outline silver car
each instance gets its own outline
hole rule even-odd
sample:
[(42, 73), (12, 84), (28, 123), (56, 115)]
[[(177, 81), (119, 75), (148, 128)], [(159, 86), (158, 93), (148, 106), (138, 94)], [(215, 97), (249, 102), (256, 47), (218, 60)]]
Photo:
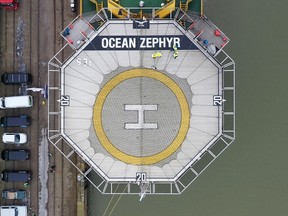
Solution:
[(4, 133), (2, 137), (2, 139), (3, 143), (8, 144), (14, 144), (18, 145), (21, 144), (25, 144), (27, 141), (27, 134), (23, 133)]

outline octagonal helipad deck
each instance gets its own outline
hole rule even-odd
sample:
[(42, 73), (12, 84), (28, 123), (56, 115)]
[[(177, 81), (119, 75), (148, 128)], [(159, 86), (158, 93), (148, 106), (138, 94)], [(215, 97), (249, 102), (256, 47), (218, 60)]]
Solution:
[[(125, 181), (135, 180), (136, 173), (146, 173), (148, 180), (175, 180), (194, 161), (200, 156), (204, 149), (216, 140), (220, 133), (221, 123), (221, 109), (213, 104), (213, 95), (220, 95), (222, 83), (221, 70), (208, 58), (203, 54), (193, 42), (186, 37), (173, 21), (160, 21), (150, 22), (150, 29), (133, 29), (132, 21), (118, 22), (110, 21), (104, 30), (92, 39), (91, 43), (84, 47), (77, 57), (68, 61), (62, 69), (63, 79), (63, 90), (70, 98), (70, 105), (63, 109), (64, 127), (63, 131), (70, 140), (81, 149), (86, 156), (90, 158), (97, 170), (109, 179)], [(179, 57), (174, 59), (171, 49), (175, 40), (179, 43)], [(158, 51), (163, 55), (156, 59), (152, 59), (152, 54)], [(143, 48), (138, 49), (138, 45), (133, 44), (134, 37)], [(155, 49), (155, 46), (159, 45), (161, 37), (162, 49)], [(152, 38), (158, 38), (158, 43)]]
[[(152, 19), (147, 22), (127, 19), (121, 20), (109, 19), (104, 9), (87, 21), (81, 16), (79, 23), (75, 20), (62, 32), (63, 36), (69, 43), (50, 60), (49, 65), (48, 137), (51, 143), (97, 188), (104, 193), (118, 193), (119, 184), (124, 185), (122, 193), (139, 193), (139, 186), (142, 195), (146, 193), (169, 194), (182, 192), (213, 160), (217, 158), (235, 138), (235, 66), (233, 61), (222, 49), (229, 40), (224, 34), (205, 17), (192, 16), (177, 8), (177, 12), (170, 15), (174, 19)], [(90, 168), (84, 171), (73, 162), (71, 157), (76, 152)], [(72, 151), (62, 150), (59, 144), (63, 141), (68, 144)], [(92, 26), (96, 21), (99, 25), (96, 30)], [(204, 44), (205, 36), (210, 42)], [(174, 58), (175, 51), (179, 53), (178, 57)], [(220, 45), (213, 41), (223, 41)], [(93, 176), (93, 171), (97, 172), (97, 177)], [(212, 35), (217, 28), (217, 35)], [(72, 51), (69, 56), (69, 46)], [(115, 190), (114, 184), (118, 185)]]

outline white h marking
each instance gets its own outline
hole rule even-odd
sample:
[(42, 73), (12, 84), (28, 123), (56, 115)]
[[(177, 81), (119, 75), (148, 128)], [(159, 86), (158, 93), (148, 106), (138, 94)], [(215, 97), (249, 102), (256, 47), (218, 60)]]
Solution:
[(138, 111), (138, 123), (125, 123), (125, 129), (157, 129), (158, 127), (157, 123), (144, 123), (144, 112), (147, 111), (156, 111), (158, 110), (158, 106), (156, 105), (125, 105), (124, 110), (127, 111)]

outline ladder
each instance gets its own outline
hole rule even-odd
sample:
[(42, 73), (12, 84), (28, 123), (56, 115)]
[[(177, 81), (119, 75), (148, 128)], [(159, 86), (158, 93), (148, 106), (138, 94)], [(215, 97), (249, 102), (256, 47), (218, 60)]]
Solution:
[(190, 3), (194, 0), (187, 0), (186, 3), (182, 3), (180, 0), (180, 9), (186, 12), (187, 11), (188, 11), (189, 2)]
[(100, 2), (102, 3), (98, 3), (97, 0), (90, 0), (90, 2), (94, 3), (96, 6), (96, 12), (99, 12), (103, 7), (103, 1)]

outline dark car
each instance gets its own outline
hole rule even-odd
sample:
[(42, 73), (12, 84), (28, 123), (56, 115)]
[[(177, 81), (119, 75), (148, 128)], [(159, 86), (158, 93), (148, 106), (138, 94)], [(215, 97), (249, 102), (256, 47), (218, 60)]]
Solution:
[(26, 170), (3, 170), (1, 174), (1, 178), (3, 181), (12, 182), (27, 182), (31, 180), (31, 172)]
[(20, 190), (6, 190), (2, 191), (2, 199), (18, 200), (20, 200), (26, 198), (26, 191)]
[(0, 126), (3, 127), (25, 127), (30, 126), (31, 122), (31, 118), (28, 116), (3, 116), (5, 117), (1, 117), (0, 122)]
[(10, 84), (31, 84), (32, 80), (32, 75), (30, 73), (26, 73), (22, 72), (23, 73), (4, 73), (1, 77), (1, 81), (5, 84), (9, 85)]
[(20, 161), (29, 160), (30, 158), (30, 152), (29, 150), (25, 150), (21, 149), (22, 150), (3, 150), (1, 153), (1, 157), (3, 160), (10, 161)]

